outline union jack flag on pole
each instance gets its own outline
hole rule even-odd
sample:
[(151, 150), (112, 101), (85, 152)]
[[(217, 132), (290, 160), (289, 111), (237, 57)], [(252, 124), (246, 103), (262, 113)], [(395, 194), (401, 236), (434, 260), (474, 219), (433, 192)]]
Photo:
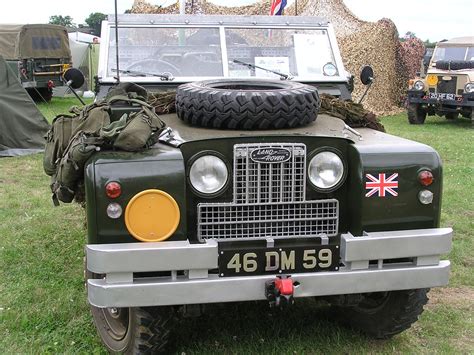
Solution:
[(272, 0), (271, 4), (270, 15), (282, 15), (283, 13), (283, 11), (287, 4), (287, 0)]
[(377, 178), (370, 174), (366, 174), (366, 177), (368, 180), (365, 187), (368, 191), (365, 196), (368, 197), (372, 196), (376, 194), (379, 197), (386, 197), (388, 194), (394, 196), (398, 196), (396, 189), (398, 189), (398, 173), (394, 173), (387, 178), (385, 173), (380, 173)]

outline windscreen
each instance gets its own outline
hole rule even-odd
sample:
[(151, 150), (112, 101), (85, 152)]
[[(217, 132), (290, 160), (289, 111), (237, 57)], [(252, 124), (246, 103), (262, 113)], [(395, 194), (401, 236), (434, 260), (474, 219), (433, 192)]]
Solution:
[[(222, 76), (223, 72), (221, 48), (218, 28), (155, 28), (119, 28), (119, 63), (122, 76), (151, 76), (166, 73), (176, 77), (183, 77)], [(115, 28), (111, 28), (108, 55), (108, 76), (115, 76), (116, 69)]]
[[(236, 28), (200, 27), (193, 28), (165, 27), (119, 27), (119, 64), (121, 77), (151, 77), (171, 74), (172, 78), (213, 77), (242, 77), (279, 78), (296, 77), (300, 80), (321, 80), (340, 75), (327, 29)], [(107, 77), (116, 77), (116, 55), (115, 28), (110, 27), (107, 69)], [(225, 34), (225, 38), (220, 37)]]
[(441, 60), (447, 61), (458, 60), (474, 60), (474, 47), (462, 46), (457, 47), (438, 47), (435, 49), (432, 61), (435, 62)]
[(281, 77), (273, 72), (288, 74), (294, 76), (318, 79), (325, 76), (332, 76), (339, 75), (328, 35), (327, 30), (266, 29), (248, 29), (226, 28), (226, 43), (230, 77), (260, 77), (277, 78)]

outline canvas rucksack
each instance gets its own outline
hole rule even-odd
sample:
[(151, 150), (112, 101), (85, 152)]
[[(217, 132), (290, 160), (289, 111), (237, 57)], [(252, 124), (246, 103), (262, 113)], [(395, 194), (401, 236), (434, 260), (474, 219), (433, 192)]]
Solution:
[[(45, 172), (52, 177), (51, 188), (53, 195), (53, 201), (55, 205), (59, 205), (59, 201), (70, 203), (75, 197), (77, 202), (83, 202), (84, 194), (78, 193), (83, 186), (84, 167), (88, 159), (97, 151), (104, 149), (114, 149), (130, 151), (138, 151), (150, 147), (157, 142), (160, 134), (166, 125), (161, 120), (150, 105), (135, 95), (124, 95), (119, 91), (120, 95), (116, 95), (100, 102), (85, 106), (82, 110), (74, 107), (70, 110), (76, 116), (64, 115), (57, 116), (53, 121), (52, 127), (46, 136), (47, 140), (43, 164)], [(110, 106), (119, 103), (129, 105), (140, 106), (141, 110), (125, 114), (117, 121), (110, 122)]]

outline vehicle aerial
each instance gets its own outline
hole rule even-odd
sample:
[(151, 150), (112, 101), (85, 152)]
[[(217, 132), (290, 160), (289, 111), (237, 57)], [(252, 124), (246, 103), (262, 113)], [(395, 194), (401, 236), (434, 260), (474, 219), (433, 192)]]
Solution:
[(31, 96), (36, 99), (44, 99), (48, 101), (51, 99), (53, 86), (61, 86), (65, 84), (62, 76), (65, 71), (71, 67), (72, 61), (68, 35), (66, 28), (58, 25), (44, 24), (10, 25), (6, 24), (0, 24), (0, 54), (7, 62), (12, 69), (17, 75), (18, 79)]
[(408, 91), (408, 119), (411, 124), (424, 124), (427, 115), (435, 115), (444, 116), (448, 119), (454, 119), (461, 115), (466, 118), (473, 119), (474, 96), (474, 37), (461, 37), (439, 42), (436, 46), (427, 69), (425, 78), (416, 80)]
[[(451, 249), (452, 229), (440, 227), (442, 169), (439, 154), (429, 146), (370, 129), (349, 129), (342, 120), (318, 113), (320, 93), (329, 93), (342, 99), (350, 99), (350, 75), (345, 71), (332, 25), (323, 19), (314, 17), (135, 15), (118, 15), (118, 66), (114, 16), (103, 23), (99, 70), (100, 98), (118, 83), (137, 83), (151, 92), (176, 90), (176, 113), (159, 115), (166, 126), (157, 144), (143, 151), (101, 150), (86, 163), (84, 176), (87, 223), (86, 267), (88, 298), (98, 332), (108, 350), (127, 353), (156, 352), (165, 347), (176, 312), (199, 314), (204, 304), (263, 300), (262, 306), (288, 307), (301, 297), (318, 297), (330, 303), (344, 317), (344, 322), (377, 338), (386, 338), (409, 328), (423, 310), (429, 288), (448, 284), (450, 262), (439, 258)], [(119, 104), (112, 106), (112, 116), (118, 118), (135, 109), (133, 105)]]

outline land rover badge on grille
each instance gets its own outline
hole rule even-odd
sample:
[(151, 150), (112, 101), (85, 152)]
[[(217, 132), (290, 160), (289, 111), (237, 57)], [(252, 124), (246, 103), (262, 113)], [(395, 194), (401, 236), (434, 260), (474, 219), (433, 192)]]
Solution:
[(291, 153), (288, 149), (282, 148), (260, 148), (252, 151), (250, 156), (253, 161), (259, 163), (282, 163), (288, 161), (291, 157)]

